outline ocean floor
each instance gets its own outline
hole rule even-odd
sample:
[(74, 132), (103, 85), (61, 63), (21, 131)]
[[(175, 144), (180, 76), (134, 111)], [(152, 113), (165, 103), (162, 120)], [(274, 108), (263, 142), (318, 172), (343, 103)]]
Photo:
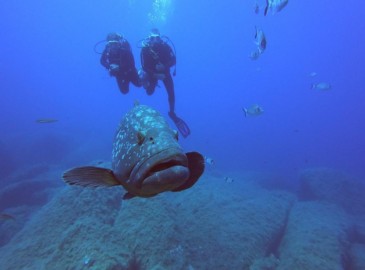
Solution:
[(209, 169), (194, 187), (183, 192), (161, 194), (153, 198), (121, 200), (124, 192), (121, 187), (92, 189), (65, 186), (60, 178), (62, 170), (40, 166), (31, 169), (26, 173), (14, 175), (0, 191), (0, 212), (12, 215), (15, 219), (0, 219), (0, 265), (3, 270), (13, 270), (68, 269), (72, 270), (93, 269), (103, 270), (134, 269), (165, 269), (184, 270), (203, 269), (294, 270), (334, 270), (338, 269), (353, 270), (365, 269), (365, 201), (363, 184), (347, 175), (327, 168), (304, 169), (299, 176), (298, 188), (294, 190), (273, 183), (274, 175), (257, 172), (223, 172)]

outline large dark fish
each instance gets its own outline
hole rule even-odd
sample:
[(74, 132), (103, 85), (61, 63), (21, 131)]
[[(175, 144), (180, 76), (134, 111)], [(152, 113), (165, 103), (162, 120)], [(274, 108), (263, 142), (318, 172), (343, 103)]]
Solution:
[(204, 171), (204, 157), (199, 153), (195, 152), (191, 152), (184, 154), (181, 147), (177, 141), (178, 137), (178, 133), (170, 128), (164, 118), (155, 110), (147, 106), (141, 105), (136, 105), (122, 120), (116, 134), (113, 145), (112, 156), (112, 170), (98, 167), (81, 167), (72, 169), (64, 173), (63, 178), (65, 182), (71, 185), (90, 186), (94, 187), (101, 186), (109, 186), (122, 185), (127, 191), (123, 199), (127, 199), (135, 196), (144, 197), (150, 197), (166, 191), (179, 191), (187, 189), (194, 185)]

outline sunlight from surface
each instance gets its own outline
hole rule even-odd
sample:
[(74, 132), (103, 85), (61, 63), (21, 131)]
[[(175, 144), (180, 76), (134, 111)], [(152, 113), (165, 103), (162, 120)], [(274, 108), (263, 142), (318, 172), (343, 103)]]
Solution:
[(173, 8), (172, 1), (170, 0), (154, 0), (152, 4), (152, 8), (150, 12), (148, 13), (149, 21), (154, 24), (163, 23), (165, 23), (170, 15), (173, 13)]

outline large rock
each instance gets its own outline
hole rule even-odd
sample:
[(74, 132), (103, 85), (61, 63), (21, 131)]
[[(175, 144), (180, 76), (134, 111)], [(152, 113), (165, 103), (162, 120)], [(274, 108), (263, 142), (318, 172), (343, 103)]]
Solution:
[(299, 202), (294, 205), (290, 214), (286, 233), (281, 244), (280, 251), (280, 262), (278, 270), (291, 270), (295, 269), (306, 270), (340, 270), (345, 269), (349, 262), (347, 262), (349, 245), (347, 238), (348, 225), (345, 213), (337, 205), (321, 202)]
[(255, 260), (262, 258), (273, 252), (283, 229), (291, 206), (294, 200), (294, 196), (284, 192), (274, 192), (266, 191), (237, 178), (235, 182), (229, 184), (220, 179), (204, 176), (194, 188), (180, 193), (168, 193), (147, 199), (137, 198), (122, 202), (122, 192), (120, 187), (108, 189), (96, 189), (66, 188), (48, 204), (5, 246), (0, 249), (0, 264), (4, 270), (19, 269), (122, 269), (133, 264), (145, 269), (248, 269)]
[(12, 172), (16, 170), (16, 166), (17, 164), (10, 147), (1, 141), (0, 142), (0, 184), (6, 180), (7, 176), (11, 175)]
[(308, 169), (302, 172), (300, 178), (300, 197), (305, 200), (321, 200), (334, 203), (341, 206), (349, 213), (357, 215), (365, 215), (365, 185), (361, 182), (354, 179), (348, 175), (340, 171), (324, 168), (318, 168), (314, 169)]
[(17, 232), (21, 230), (24, 225), (33, 215), (37, 211), (44, 205), (48, 203), (51, 199), (65, 184), (60, 180), (61, 170), (42, 164), (30, 166), (21, 170), (15, 171), (0, 190), (0, 213), (5, 213), (11, 215), (16, 219), (12, 220), (0, 220), (0, 246), (5, 245)]
[(63, 185), (61, 180), (57, 181), (52, 181), (48, 179), (41, 179), (37, 180), (33, 180), (13, 183), (0, 190), (0, 212), (4, 210), (4, 209), (22, 206), (41, 206), (47, 203), (50, 198), (53, 194), (53, 190), (58, 188)]
[(365, 268), (365, 245), (361, 244), (353, 244), (351, 247), (350, 255), (351, 261), (351, 269), (354, 270), (364, 270)]

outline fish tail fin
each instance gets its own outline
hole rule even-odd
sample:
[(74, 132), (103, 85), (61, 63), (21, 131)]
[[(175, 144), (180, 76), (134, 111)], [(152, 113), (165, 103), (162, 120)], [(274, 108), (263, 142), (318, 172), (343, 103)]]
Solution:
[(242, 108), (242, 109), (245, 115), (246, 118), (247, 116), (247, 109), (243, 107)]
[(90, 166), (86, 166), (84, 167), (80, 167), (76, 168), (66, 171), (63, 175), (63, 179), (67, 184), (72, 185), (76, 185), (86, 187), (102, 187), (100, 186), (108, 187), (117, 185), (121, 185), (114, 175), (113, 171), (108, 169)]
[(316, 86), (313, 82), (311, 85), (311, 89), (315, 89)]

